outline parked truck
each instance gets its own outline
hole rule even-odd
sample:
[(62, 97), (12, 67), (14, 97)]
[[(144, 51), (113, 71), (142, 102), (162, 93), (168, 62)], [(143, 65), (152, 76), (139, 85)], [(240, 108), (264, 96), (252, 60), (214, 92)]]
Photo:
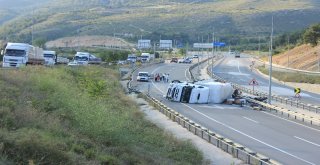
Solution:
[(5, 47), (5, 49), (3, 53), (3, 67), (19, 67), (27, 65), (44, 65), (45, 61), (42, 48), (36, 47), (33, 46), (25, 43), (7, 43)]
[(57, 56), (55, 51), (53, 51), (45, 50), (44, 52), (43, 50), (43, 54), (45, 61), (45, 65), (50, 66), (52, 66), (56, 64)]
[(141, 56), (141, 62), (149, 62), (154, 59), (154, 54), (146, 53), (142, 53)]
[(65, 57), (57, 56), (56, 63), (57, 64), (67, 64), (71, 61), (69, 59)]

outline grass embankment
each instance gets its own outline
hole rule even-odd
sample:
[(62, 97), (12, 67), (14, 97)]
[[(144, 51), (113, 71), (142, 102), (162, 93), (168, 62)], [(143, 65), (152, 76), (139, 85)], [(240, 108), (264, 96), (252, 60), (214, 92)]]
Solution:
[[(315, 84), (320, 84), (320, 76), (316, 76), (303, 74), (295, 73), (286, 72), (272, 71), (272, 77), (273, 77), (281, 81), (288, 82), (304, 83)], [(269, 74), (269, 70), (264, 67), (260, 67), (258, 68), (262, 73), (266, 74)]]
[(143, 119), (143, 115), (135, 104), (123, 94), (123, 91), (118, 81), (118, 75), (115, 71), (99, 67), (73, 68), (58, 68), (29, 67), (17, 70), (0, 70), (0, 164), (26, 164), (30, 163), (41, 164), (202, 164), (202, 154), (193, 147), (189, 142), (177, 140), (160, 129), (153, 124)]

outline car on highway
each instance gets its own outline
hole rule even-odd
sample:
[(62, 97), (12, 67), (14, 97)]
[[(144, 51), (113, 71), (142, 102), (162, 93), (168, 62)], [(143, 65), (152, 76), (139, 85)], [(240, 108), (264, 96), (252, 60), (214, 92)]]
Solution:
[(179, 63), (185, 63), (189, 64), (192, 63), (192, 59), (190, 58), (185, 58), (183, 59), (179, 59)]
[(235, 58), (240, 58), (240, 52), (236, 51), (235, 53), (234, 51)]
[(172, 58), (170, 62), (171, 63), (178, 63), (178, 58)]
[(148, 82), (149, 80), (149, 73), (147, 72), (138, 72), (137, 81), (144, 81)]
[(178, 59), (178, 63), (183, 63), (184, 59), (185, 58), (180, 58), (182, 59)]
[(193, 55), (193, 58), (199, 58), (199, 55)]

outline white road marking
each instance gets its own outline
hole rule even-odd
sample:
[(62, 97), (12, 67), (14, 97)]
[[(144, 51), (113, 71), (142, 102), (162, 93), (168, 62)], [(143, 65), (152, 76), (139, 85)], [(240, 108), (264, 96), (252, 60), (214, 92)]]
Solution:
[(236, 129), (228, 125), (214, 119), (198, 111), (187, 105), (183, 103), (183, 105), (198, 113), (211, 120), (215, 122), (232, 130), (240, 134), (256, 141), (267, 146), (276, 150), (283, 153), (295, 158), (304, 162), (311, 165), (316, 165), (316, 164), (303, 159), (290, 153), (278, 148), (267, 143), (257, 139)]
[(300, 125), (301, 126), (315, 131), (320, 132), (320, 130), (318, 129), (307, 126), (294, 121), (289, 120), (275, 115), (265, 112), (261, 112), (269, 115), (270, 115), (283, 120), (296, 124), (296, 125)]
[(244, 118), (255, 123), (259, 123), (259, 122), (254, 120), (244, 116), (242, 117)]
[(187, 75), (189, 69), (187, 68), (185, 71), (185, 76), (187, 81), (191, 81), (190, 80)]
[[(240, 134), (256, 141), (267, 146), (276, 150), (283, 153), (295, 158), (304, 162), (311, 165), (316, 165), (316, 164), (303, 159), (290, 153), (278, 148), (271, 145), (267, 143), (257, 139), (236, 129), (228, 125), (214, 119), (204, 114), (189, 106), (183, 103), (181, 104), (183, 105), (198, 113), (207, 118), (215, 122), (232, 130)], [(165, 93), (160, 89), (157, 86), (153, 81), (152, 83), (156, 88), (158, 90), (163, 94)], [(159, 69), (161, 67), (157, 67), (152, 73), (153, 73)], [(274, 115), (273, 116), (277, 117), (281, 119), (283, 119), (279, 117)], [(305, 126), (306, 127), (312, 129), (313, 129), (313, 128)], [(300, 125), (304, 126), (305, 125), (299, 124)], [(316, 130), (318, 131), (320, 131), (320, 130)], [(264, 111), (263, 113), (265, 113)], [(266, 114), (268, 114), (267, 112)], [(271, 115), (270, 113), (269, 115)], [(288, 119), (287, 121), (289, 121)], [(292, 122), (291, 120), (290, 122)], [(294, 121), (293, 123), (295, 123)], [(296, 124), (298, 124), (297, 122)], [(317, 129), (314, 129), (315, 130)]]
[(320, 145), (318, 144), (307, 140), (296, 136), (293, 136), (296, 138), (303, 141), (311, 144), (316, 146), (320, 147)]
[(238, 60), (237, 62), (239, 74), (240, 72), (242, 74), (241, 70), (240, 69), (240, 64)]

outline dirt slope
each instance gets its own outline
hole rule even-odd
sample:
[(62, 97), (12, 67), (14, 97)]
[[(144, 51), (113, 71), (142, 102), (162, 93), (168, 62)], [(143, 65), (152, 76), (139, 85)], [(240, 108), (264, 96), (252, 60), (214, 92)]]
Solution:
[(97, 46), (101, 47), (118, 48), (130, 48), (134, 46), (134, 45), (123, 40), (123, 39), (106, 36), (79, 36), (75, 37), (66, 37), (62, 38), (52, 41), (47, 42), (46, 45), (48, 48), (57, 47), (90, 47)]
[[(278, 55), (274, 56), (274, 63), (287, 67), (304, 70), (314, 71), (318, 71), (318, 62), (320, 54), (320, 45), (315, 47), (313, 47), (309, 45), (304, 44), (304, 45), (299, 46)], [(288, 62), (289, 60), (289, 64), (288, 66)]]

